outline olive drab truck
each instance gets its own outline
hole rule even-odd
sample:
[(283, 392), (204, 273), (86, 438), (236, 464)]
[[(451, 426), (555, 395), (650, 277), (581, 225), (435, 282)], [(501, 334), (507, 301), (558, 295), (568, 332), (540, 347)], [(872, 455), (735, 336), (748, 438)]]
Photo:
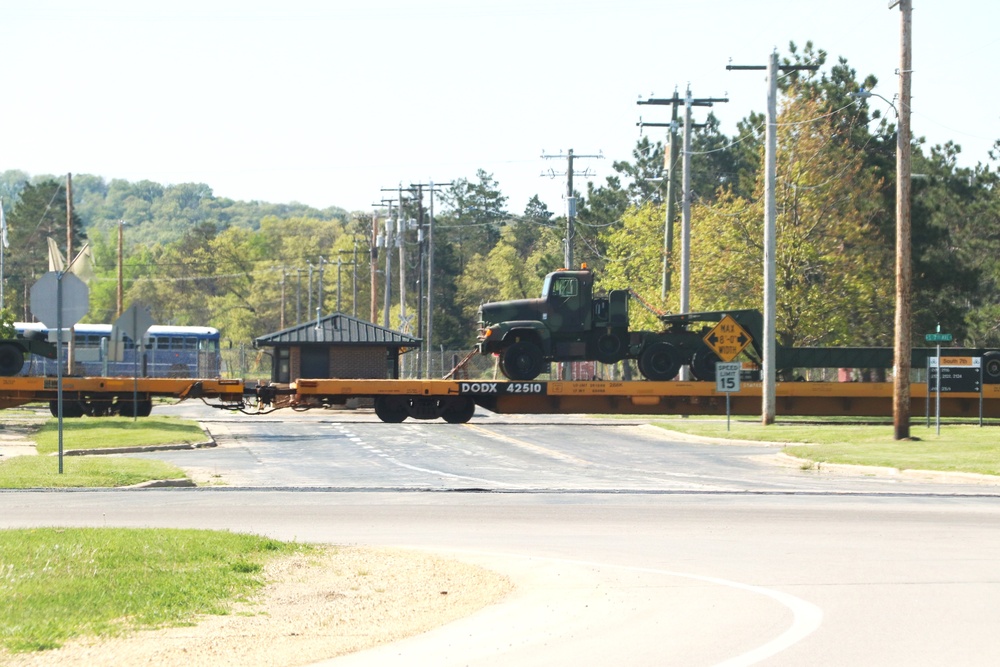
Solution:
[(743, 310), (679, 314), (656, 314), (663, 326), (660, 331), (634, 331), (629, 328), (629, 303), (634, 294), (629, 290), (611, 290), (605, 295), (593, 295), (594, 273), (585, 267), (579, 270), (560, 270), (546, 275), (540, 298), (482, 304), (479, 310), (478, 352), (498, 355), (501, 372), (510, 380), (532, 380), (545, 370), (549, 362), (593, 360), (608, 364), (627, 359), (636, 359), (640, 373), (649, 380), (660, 381), (673, 379), (684, 365), (689, 367), (696, 380), (714, 380), (715, 364), (720, 358), (705, 339), (711, 330), (728, 316), (745, 335), (744, 343), (758, 359), (761, 353), (757, 347), (762, 320), (758, 310)]

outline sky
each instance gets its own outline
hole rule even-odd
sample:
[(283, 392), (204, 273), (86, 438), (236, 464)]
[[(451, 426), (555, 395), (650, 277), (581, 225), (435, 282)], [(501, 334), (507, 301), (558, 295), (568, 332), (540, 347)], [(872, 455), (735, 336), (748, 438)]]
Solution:
[[(581, 157), (575, 160), (575, 187), (583, 191), (587, 180), (603, 185), (615, 160), (629, 160), (641, 133), (636, 123), (669, 121), (669, 106), (636, 105), (638, 99), (669, 96), (690, 86), (693, 97), (728, 97), (712, 109), (726, 134), (735, 134), (738, 120), (767, 108), (764, 71), (727, 71), (726, 65), (765, 65), (772, 50), (786, 56), (790, 41), (827, 50), (830, 62), (843, 55), (861, 78), (873, 73), (880, 81), (874, 91), (891, 101), (899, 89), (900, 13), (885, 0), (603, 0), (273, 0), (137, 2), (133, 0), (0, 0), (0, 171), (17, 168), (32, 175), (72, 173), (167, 184), (205, 183), (220, 197), (368, 211), (402, 185), (476, 178), (479, 168), (492, 175), (516, 215), (536, 193), (554, 214), (563, 214), (568, 150)], [(1000, 4), (994, 0), (913, 0), (912, 132), (934, 145), (951, 140), (964, 147), (959, 163), (969, 167), (989, 160), (987, 152), (1000, 136), (1000, 87), (991, 73), (1000, 42)], [(644, 128), (653, 141), (665, 140), (665, 128)], [(872, 97), (870, 105), (891, 114), (888, 103)], [(707, 110), (695, 108), (694, 121), (702, 121)]]

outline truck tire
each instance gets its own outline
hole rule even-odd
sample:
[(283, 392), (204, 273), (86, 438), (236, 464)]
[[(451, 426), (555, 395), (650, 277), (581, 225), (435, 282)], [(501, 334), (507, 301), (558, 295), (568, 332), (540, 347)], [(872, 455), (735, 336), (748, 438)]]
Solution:
[(694, 354), (690, 366), (693, 377), (697, 380), (702, 381), (714, 381), (716, 377), (716, 371), (715, 364), (721, 360), (718, 355), (707, 347), (700, 347)]
[(15, 376), (22, 370), (24, 363), (24, 352), (16, 345), (8, 343), (0, 345), (0, 376)]
[(985, 353), (982, 358), (982, 364), (983, 380), (984, 384), (996, 384), (1000, 383), (1000, 351), (993, 350)]
[(527, 381), (535, 379), (541, 372), (544, 360), (541, 349), (534, 343), (530, 341), (520, 341), (513, 344), (501, 352), (500, 366), (503, 373), (508, 379), (516, 381)]
[(669, 343), (660, 341), (647, 346), (641, 353), (638, 364), (639, 369), (643, 376), (652, 381), (665, 381), (673, 379), (677, 374), (680, 368), (680, 355), (674, 346)]
[(601, 363), (610, 364), (620, 361), (624, 356), (625, 346), (622, 336), (616, 333), (608, 333), (600, 336), (597, 340), (595, 346), (595, 359)]

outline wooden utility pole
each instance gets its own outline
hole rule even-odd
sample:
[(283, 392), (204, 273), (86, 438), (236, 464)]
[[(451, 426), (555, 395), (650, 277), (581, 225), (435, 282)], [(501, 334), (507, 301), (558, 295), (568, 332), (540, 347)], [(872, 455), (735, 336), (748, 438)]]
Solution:
[(909, 439), (910, 435), (910, 410), (911, 340), (911, 188), (911, 141), (910, 124), (912, 57), (911, 35), (912, 27), (912, 0), (897, 0), (890, 3), (889, 8), (899, 5), (901, 15), (899, 85), (899, 107), (898, 114), (896, 176), (896, 306), (894, 326), (893, 413), (895, 440)]
[(378, 216), (373, 211), (372, 220), (372, 233), (370, 251), (370, 314), (369, 321), (375, 323), (377, 316), (377, 294), (378, 290), (377, 279), (378, 245), (377, 247), (378, 227)]
[(118, 224), (117, 265), (117, 299), (116, 303), (117, 309), (117, 317), (121, 317), (123, 310), (123, 229), (124, 221), (119, 219)]
[[(712, 106), (717, 102), (728, 102), (728, 98), (691, 98), (689, 87), (686, 97), (682, 99), (675, 90), (672, 98), (656, 98), (638, 101), (637, 104), (672, 105), (671, 123), (657, 123), (639, 122), (639, 126), (666, 127), (670, 129), (669, 149), (665, 151), (664, 164), (667, 180), (666, 209), (664, 226), (663, 259), (661, 281), (661, 297), (666, 300), (671, 284), (670, 269), (673, 252), (673, 224), (675, 216), (676, 188), (676, 170), (679, 148), (677, 133), (678, 127), (678, 111), (682, 103), (685, 107), (700, 106)], [(685, 124), (685, 129), (689, 126), (693, 129), (703, 127), (703, 125), (691, 124), (689, 116)], [(685, 149), (685, 157), (689, 151), (689, 147)], [(686, 312), (682, 306), (681, 312)]]
[[(575, 158), (588, 158), (603, 159), (603, 154), (591, 155), (575, 155), (573, 149), (569, 149), (566, 155), (542, 155), (543, 159), (562, 158), (567, 158), (567, 188), (566, 192), (567, 210), (567, 230), (564, 249), (564, 267), (568, 269), (574, 268), (574, 261), (573, 250), (575, 234), (576, 200), (573, 189), (574, 163)], [(585, 172), (580, 175), (589, 175), (589, 172)]]
[(66, 242), (66, 264), (67, 270), (73, 258), (72, 251), (72, 217), (73, 213), (72, 198), (72, 182), (71, 173), (68, 172), (66, 182), (66, 205), (67, 219)]

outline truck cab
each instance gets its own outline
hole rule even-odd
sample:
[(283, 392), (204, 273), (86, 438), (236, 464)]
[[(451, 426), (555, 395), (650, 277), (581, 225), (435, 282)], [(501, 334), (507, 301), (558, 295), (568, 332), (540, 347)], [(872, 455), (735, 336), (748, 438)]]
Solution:
[[(627, 339), (627, 291), (621, 290), (604, 297), (593, 297), (594, 273), (585, 267), (579, 270), (559, 270), (546, 275), (540, 298), (496, 302), (480, 305), (478, 349), (481, 354), (499, 354), (501, 371), (511, 380), (529, 380), (537, 376), (547, 361), (593, 359), (603, 340), (603, 348), (617, 358), (624, 356)], [(613, 325), (617, 330), (613, 336), (608, 333)]]

